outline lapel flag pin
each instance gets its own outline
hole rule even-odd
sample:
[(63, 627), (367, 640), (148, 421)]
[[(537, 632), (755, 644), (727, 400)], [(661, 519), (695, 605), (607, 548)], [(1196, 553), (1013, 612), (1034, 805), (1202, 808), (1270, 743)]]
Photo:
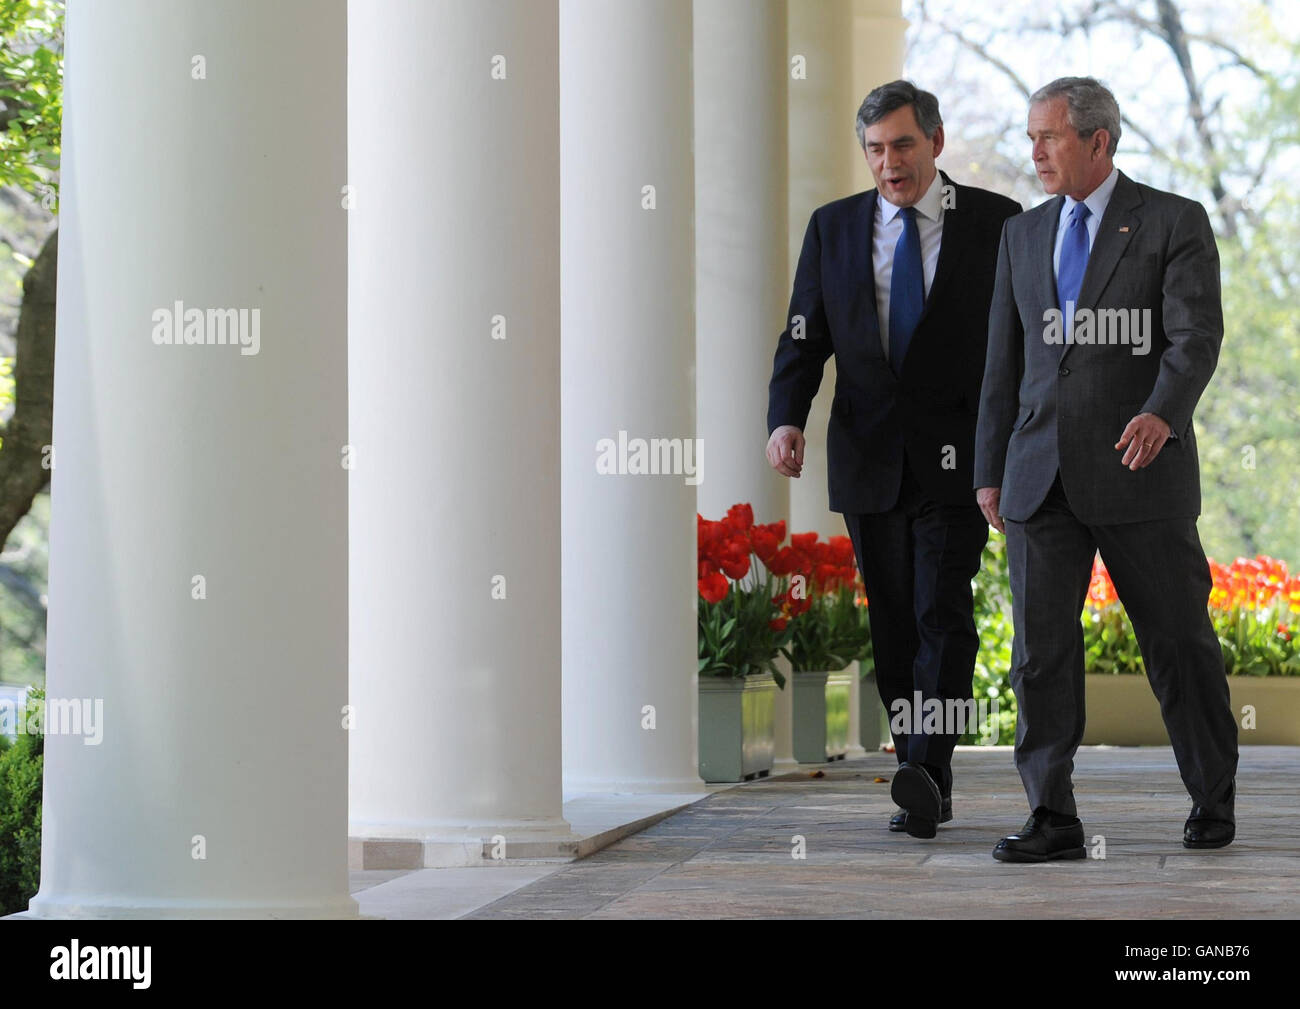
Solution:
[(1119, 232), (1124, 233), (1130, 232), (1129, 226), (1122, 226), (1119, 228)]

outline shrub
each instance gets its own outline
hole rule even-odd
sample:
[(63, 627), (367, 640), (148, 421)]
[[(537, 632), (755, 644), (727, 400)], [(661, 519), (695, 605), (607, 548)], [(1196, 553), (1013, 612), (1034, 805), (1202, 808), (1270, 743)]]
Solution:
[(38, 890), (40, 869), (43, 736), (21, 734), (16, 742), (0, 747), (0, 915), (23, 911)]

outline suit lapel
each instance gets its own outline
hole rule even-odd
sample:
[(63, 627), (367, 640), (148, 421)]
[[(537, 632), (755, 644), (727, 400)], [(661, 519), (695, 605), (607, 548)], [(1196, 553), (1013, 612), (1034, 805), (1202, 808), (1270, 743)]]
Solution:
[(1138, 188), (1120, 172), (1110, 200), (1099, 226), (1082, 280), (1079, 297), (1079, 307), (1093, 308), (1114, 271), (1127, 245), (1137, 230), (1140, 222), (1132, 213), (1142, 202)]
[(861, 321), (861, 330), (867, 352), (878, 357), (884, 356), (880, 341), (880, 330), (876, 301), (875, 276), (873, 260), (874, 220), (878, 192), (871, 189), (859, 203), (856, 213), (857, 217), (848, 233), (852, 236), (846, 268), (846, 284), (852, 293), (849, 318)]
[(1035, 265), (1035, 281), (1039, 289), (1041, 300), (1044, 305), (1059, 307), (1053, 260), (1056, 236), (1061, 207), (1065, 197), (1057, 196), (1043, 207), (1031, 233), (1030, 261)]
[[(922, 314), (918, 322), (918, 329), (923, 325), (930, 311), (931, 305), (944, 296), (947, 287), (970, 242), (970, 211), (968, 207), (962, 212), (965, 201), (961, 200), (960, 187), (954, 187), (955, 195), (952, 206), (944, 209), (939, 255), (932, 284), (924, 303)], [(945, 174), (941, 173), (937, 181), (941, 186), (953, 185)]]
[[(1134, 212), (1143, 203), (1137, 186), (1120, 172), (1105, 212), (1099, 224), (1082, 280), (1076, 309), (1094, 309), (1099, 298), (1129, 242), (1138, 229), (1140, 221)], [(1066, 344), (1061, 355), (1062, 360), (1075, 344)]]

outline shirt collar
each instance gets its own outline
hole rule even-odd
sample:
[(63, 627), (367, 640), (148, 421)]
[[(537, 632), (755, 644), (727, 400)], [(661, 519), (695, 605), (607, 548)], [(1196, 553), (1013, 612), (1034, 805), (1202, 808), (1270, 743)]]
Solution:
[[(936, 175), (925, 192), (915, 205), (916, 211), (922, 216), (933, 221), (939, 221), (942, 213), (942, 186), (940, 174), (936, 170)], [(881, 221), (886, 224), (893, 220), (901, 208), (891, 203), (880, 193), (877, 203), (881, 216)]]
[(1068, 218), (1072, 213), (1077, 203), (1082, 202), (1087, 206), (1091, 216), (1099, 222), (1103, 216), (1118, 180), (1118, 168), (1114, 166), (1108, 176), (1082, 201), (1078, 201), (1067, 195), (1061, 213), (1063, 218)]

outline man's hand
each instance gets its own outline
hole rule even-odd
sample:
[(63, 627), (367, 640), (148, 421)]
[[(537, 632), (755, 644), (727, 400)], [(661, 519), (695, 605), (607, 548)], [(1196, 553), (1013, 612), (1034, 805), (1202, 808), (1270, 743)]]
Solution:
[(1122, 457), (1121, 464), (1126, 466), (1133, 472), (1150, 464), (1158, 454), (1168, 439), (1171, 431), (1169, 424), (1157, 415), (1149, 412), (1140, 414), (1130, 420), (1121, 435), (1119, 440), (1114, 447), (1119, 450), (1127, 448)]
[(1000, 501), (1000, 488), (989, 487), (977, 489), (977, 502), (990, 526), (1000, 532), (1005, 533), (1004, 521), (999, 513)]
[(772, 467), (785, 476), (798, 478), (801, 474), (804, 455), (805, 440), (801, 429), (792, 425), (782, 425), (773, 431), (767, 445), (766, 453), (768, 460)]

